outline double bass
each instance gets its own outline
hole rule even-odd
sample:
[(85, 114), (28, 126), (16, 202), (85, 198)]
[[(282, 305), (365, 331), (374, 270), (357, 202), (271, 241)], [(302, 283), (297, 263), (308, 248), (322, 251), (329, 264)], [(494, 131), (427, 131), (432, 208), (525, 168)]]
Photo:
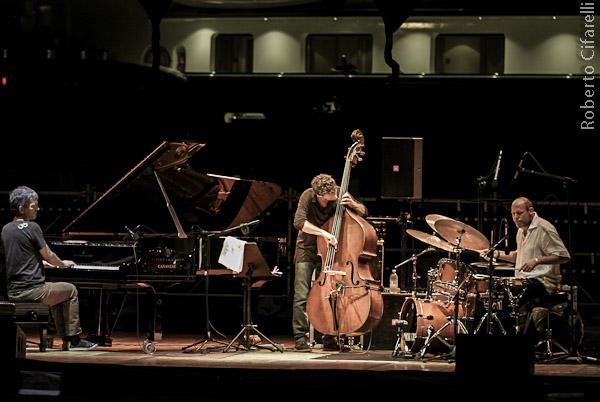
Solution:
[(323, 334), (340, 336), (344, 335), (357, 336), (371, 331), (381, 320), (383, 312), (383, 300), (379, 281), (375, 279), (377, 272), (377, 252), (376, 248), (377, 236), (373, 226), (352, 210), (341, 204), (341, 196), (347, 192), (351, 169), (364, 157), (364, 134), (359, 130), (353, 130), (352, 135), (352, 144), (348, 149), (345, 159), (344, 173), (340, 186), (335, 214), (322, 227), (337, 238), (337, 247), (331, 246), (321, 235), (317, 239), (318, 253), (322, 260), (322, 268), (318, 278), (314, 281), (309, 294), (306, 308), (308, 319), (317, 331)]

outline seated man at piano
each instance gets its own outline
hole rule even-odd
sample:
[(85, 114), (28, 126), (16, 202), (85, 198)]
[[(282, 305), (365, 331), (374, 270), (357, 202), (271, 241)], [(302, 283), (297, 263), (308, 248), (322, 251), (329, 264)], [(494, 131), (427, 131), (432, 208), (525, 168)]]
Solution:
[(45, 240), (40, 226), (34, 221), (37, 217), (38, 207), (38, 194), (30, 188), (25, 186), (19, 186), (9, 194), (10, 209), (14, 216), (13, 220), (4, 226), (1, 233), (2, 241), (5, 251), (7, 290), (8, 300), (15, 302), (40, 302), (50, 306), (56, 329), (57, 335), (63, 338), (63, 350), (92, 350), (98, 345), (80, 338), (82, 331), (79, 318), (79, 309), (78, 292), (74, 284), (63, 282), (45, 282), (44, 267), (56, 269), (65, 268), (75, 265), (72, 261), (62, 260), (51, 250)]

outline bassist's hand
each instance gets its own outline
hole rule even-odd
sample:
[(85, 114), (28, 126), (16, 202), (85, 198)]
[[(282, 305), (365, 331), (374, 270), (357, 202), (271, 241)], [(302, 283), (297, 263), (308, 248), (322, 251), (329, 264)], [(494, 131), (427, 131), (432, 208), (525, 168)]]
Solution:
[(337, 241), (336, 237), (332, 234), (326, 231), (323, 231), (323, 235), (322, 233), (323, 238), (327, 241), (328, 245), (335, 247), (337, 247)]
[(366, 207), (362, 204), (354, 199), (350, 194), (346, 192), (346, 193), (342, 195), (342, 197), (340, 201), (341, 205), (343, 205), (350, 208), (360, 215), (362, 216), (366, 215)]

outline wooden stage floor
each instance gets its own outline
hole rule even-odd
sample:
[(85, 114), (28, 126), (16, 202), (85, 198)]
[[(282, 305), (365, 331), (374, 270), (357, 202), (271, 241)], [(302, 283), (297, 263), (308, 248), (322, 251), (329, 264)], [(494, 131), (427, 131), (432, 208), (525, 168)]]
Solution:
[[(47, 379), (35, 379), (42, 373), (58, 373), (59, 379), (53, 390), (68, 400), (99, 400), (103, 398), (129, 400), (184, 400), (229, 401), (248, 400), (249, 393), (260, 392), (259, 400), (282, 400), (281, 391), (289, 396), (283, 399), (300, 400), (298, 392), (303, 389), (327, 393), (334, 388), (339, 396), (350, 397), (388, 393), (390, 389), (408, 395), (425, 393), (436, 398), (467, 391), (481, 395), (489, 391), (495, 396), (513, 396), (520, 401), (524, 395), (531, 400), (596, 400), (600, 386), (600, 365), (594, 362), (578, 363), (573, 357), (563, 362), (543, 364), (537, 363), (532, 376), (511, 373), (510, 363), (499, 370), (495, 361), (470, 362), (476, 366), (467, 377), (455, 374), (455, 363), (446, 359), (428, 359), (420, 360), (392, 357), (392, 350), (328, 352), (317, 349), (306, 352), (293, 351), (294, 342), (290, 337), (272, 337), (273, 341), (284, 346), (284, 353), (261, 349), (248, 351), (232, 349), (225, 353), (218, 349), (212, 350), (190, 348), (185, 353), (182, 348), (200, 339), (194, 336), (178, 334), (167, 336), (155, 343), (156, 351), (151, 354), (143, 352), (143, 339), (129, 334), (116, 334), (111, 347), (99, 347), (93, 351), (61, 351), (53, 348), (41, 354), (34, 346), (28, 346), (26, 359), (17, 362), (17, 367), (23, 384), (15, 396), (17, 400), (35, 398), (30, 390), (49, 386)], [(206, 346), (221, 346), (211, 343)]]

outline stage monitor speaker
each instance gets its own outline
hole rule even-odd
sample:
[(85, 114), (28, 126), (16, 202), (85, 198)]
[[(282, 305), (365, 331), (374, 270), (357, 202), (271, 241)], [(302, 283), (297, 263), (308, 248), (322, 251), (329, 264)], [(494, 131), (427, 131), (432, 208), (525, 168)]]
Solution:
[(381, 197), (391, 199), (422, 199), (422, 174), (423, 142), (423, 138), (403, 137), (382, 137), (382, 152)]
[(523, 335), (475, 335), (459, 334), (456, 343), (456, 374), (464, 378), (477, 378), (484, 377), (500, 379), (515, 378), (528, 378), (534, 374), (534, 350), (531, 338)]

